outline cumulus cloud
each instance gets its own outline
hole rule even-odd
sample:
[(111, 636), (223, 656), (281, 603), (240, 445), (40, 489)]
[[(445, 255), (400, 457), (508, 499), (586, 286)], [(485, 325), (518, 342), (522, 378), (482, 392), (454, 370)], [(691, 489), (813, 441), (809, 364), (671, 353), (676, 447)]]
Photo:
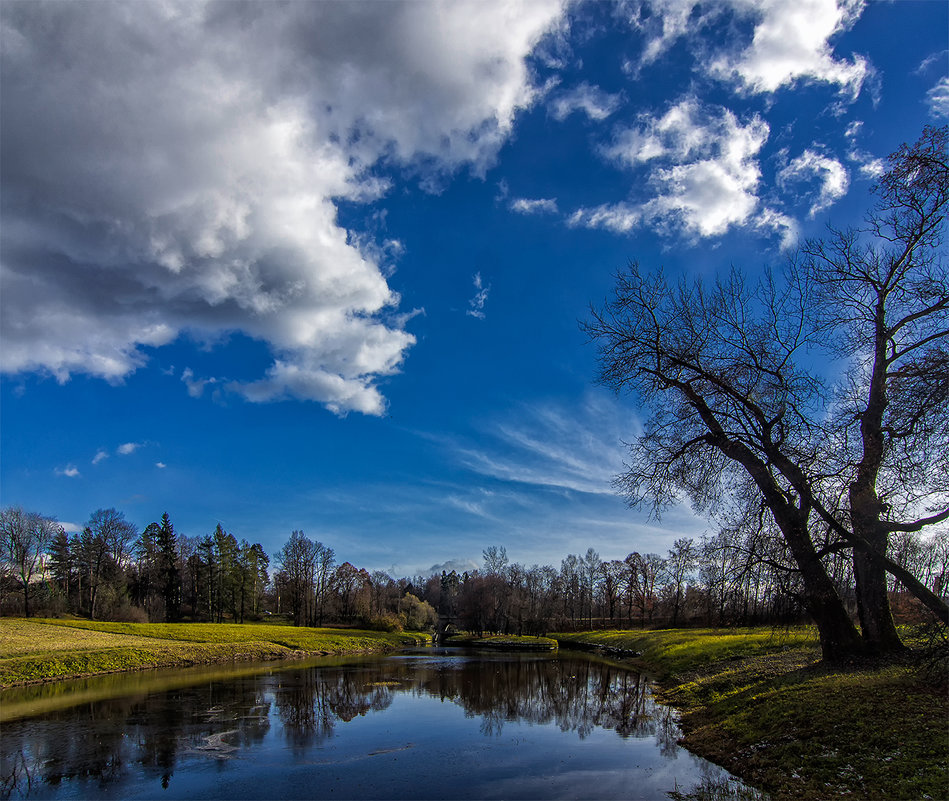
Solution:
[(750, 21), (753, 27), (751, 42), (740, 41), (729, 53), (708, 52), (700, 58), (699, 66), (721, 79), (736, 83), (750, 92), (771, 92), (802, 79), (836, 84), (846, 93), (856, 96), (869, 73), (867, 61), (858, 55), (849, 61), (834, 58), (831, 39), (849, 29), (859, 17), (865, 5), (864, 0), (728, 0), (711, 4), (690, 0), (632, 0), (624, 4), (625, 17), (634, 28), (642, 32), (645, 42), (639, 66), (652, 63), (681, 38), (700, 30), (710, 22), (730, 13), (740, 21)]
[(480, 564), (471, 559), (459, 558), (450, 559), (442, 563), (432, 565), (427, 571), (427, 575), (432, 575), (438, 573), (455, 571), (459, 574), (466, 572), (472, 572), (480, 569)]
[(109, 458), (109, 454), (103, 449), (99, 449), (95, 455), (92, 460), (92, 464), (95, 465)]
[(869, 72), (867, 61), (858, 55), (851, 61), (834, 59), (830, 39), (849, 29), (859, 17), (865, 5), (864, 0), (801, 0), (791, 3), (781, 0), (736, 0), (734, 4), (737, 9), (758, 15), (751, 45), (738, 53), (716, 59), (710, 66), (713, 73), (738, 80), (746, 90), (754, 92), (772, 92), (803, 78), (837, 85), (855, 98)]
[(779, 186), (786, 188), (794, 184), (807, 186), (818, 183), (817, 196), (813, 201), (809, 210), (809, 215), (812, 219), (819, 212), (827, 208), (846, 194), (849, 187), (849, 175), (845, 167), (837, 160), (810, 149), (807, 149), (778, 172), (777, 178)]
[(570, 218), (570, 224), (627, 232), (646, 221), (661, 227), (680, 229), (693, 236), (702, 237), (720, 236), (733, 226), (750, 224), (758, 226), (777, 219), (771, 211), (762, 208), (757, 193), (761, 175), (757, 157), (769, 134), (769, 126), (757, 114), (743, 124), (729, 109), (703, 107), (693, 98), (687, 98), (672, 106), (661, 118), (643, 116), (638, 126), (618, 130), (612, 145), (603, 149), (603, 154), (625, 168), (647, 170), (647, 186), (654, 196), (640, 203), (631, 202), (577, 210)]
[(558, 208), (556, 199), (537, 199), (517, 198), (512, 200), (509, 206), (512, 211), (522, 214), (557, 214)]
[(166, 464), (160, 461), (159, 461), (155, 463), (156, 468), (160, 469), (164, 469), (168, 466)]
[(135, 452), (141, 445), (142, 443), (128, 442), (123, 444), (122, 444), (116, 449), (116, 453), (120, 455), (129, 455)]
[(335, 411), (381, 414), (385, 403), (375, 384), (378, 378), (398, 371), (415, 337), (405, 330), (382, 251), (338, 223), (337, 200), (370, 203), (388, 191), (388, 182), (371, 171), (379, 165), (407, 169), (423, 178), (464, 168), (483, 175), (511, 131), (516, 113), (539, 97), (524, 60), (543, 36), (561, 24), (564, 9), (559, 0), (532, 3), (299, 3), (291, 4), (183, 3), (14, 4), (4, 10), (2, 34), (2, 172), (4, 227), (2, 255), (3, 371), (46, 371), (62, 382), (78, 372), (118, 381), (147, 362), (145, 347), (160, 347), (183, 335), (214, 342), (237, 330), (268, 345), (274, 362), (259, 380), (227, 381), (227, 376), (211, 377), (255, 402), (291, 397), (318, 401)]
[(549, 102), (550, 115), (558, 121), (562, 121), (575, 112), (585, 113), (591, 120), (601, 121), (607, 118), (617, 110), (621, 102), (621, 95), (608, 93), (598, 87), (585, 82), (573, 89), (554, 96)]
[(70, 464), (63, 468), (59, 468), (55, 471), (57, 475), (73, 478), (81, 476), (79, 469), (74, 465)]

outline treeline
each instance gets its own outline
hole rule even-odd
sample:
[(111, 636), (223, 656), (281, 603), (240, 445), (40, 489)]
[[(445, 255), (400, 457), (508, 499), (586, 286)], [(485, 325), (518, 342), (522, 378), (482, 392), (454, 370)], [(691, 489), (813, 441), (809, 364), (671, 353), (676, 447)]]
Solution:
[[(448, 621), (461, 630), (540, 635), (549, 631), (621, 627), (778, 625), (808, 620), (800, 579), (786, 567), (790, 557), (782, 552), (780, 539), (725, 529), (713, 537), (677, 539), (666, 555), (632, 552), (622, 560), (603, 560), (592, 547), (582, 555), (568, 555), (558, 567), (510, 563), (504, 547), (492, 547), (483, 552), (485, 569), (468, 573), (447, 572), (429, 577), (416, 591)], [(944, 599), (949, 595), (949, 535), (943, 532), (926, 541), (911, 533), (902, 538), (896, 558)], [(828, 567), (852, 615), (856, 614), (857, 601), (851, 560), (838, 553), (828, 557)], [(904, 623), (928, 620), (928, 612), (897, 582), (891, 582), (890, 593), (894, 611)]]
[(75, 614), (95, 619), (141, 622), (173, 622), (184, 620), (243, 622), (281, 613), (298, 625), (357, 624), (392, 630), (433, 628), (436, 611), (408, 592), (412, 582), (356, 568), (348, 562), (337, 564), (333, 550), (295, 530), (283, 548), (274, 553), (274, 563), (260, 544), (237, 539), (219, 524), (207, 537), (191, 537), (177, 533), (167, 513), (141, 531), (114, 508), (95, 510), (81, 532), (70, 534), (54, 519), (13, 506), (0, 510), (0, 614), (30, 616), (36, 614)]
[[(485, 548), (481, 569), (400, 578), (338, 562), (332, 548), (295, 530), (271, 559), (260, 544), (237, 539), (219, 525), (205, 538), (177, 534), (167, 513), (140, 531), (114, 508), (94, 511), (80, 533), (69, 534), (53, 519), (12, 506), (0, 511), (0, 613), (21, 615), (74, 613), (92, 618), (148, 622), (188, 620), (244, 622), (282, 614), (299, 626), (358, 625), (387, 630), (450, 627), (466, 631), (531, 634), (580, 628), (776, 624), (807, 620), (800, 582), (782, 538), (764, 527), (743, 523), (699, 540), (679, 538), (665, 555), (633, 552), (621, 560), (603, 560), (594, 549), (566, 556), (558, 566), (512, 563), (503, 545)], [(926, 539), (909, 532), (894, 540), (893, 559), (944, 599), (949, 593), (949, 535), (944, 531)], [(825, 567), (853, 615), (857, 609), (852, 560), (834, 550), (824, 557)], [(893, 608), (905, 621), (925, 617), (914, 597), (894, 580), (889, 588)]]

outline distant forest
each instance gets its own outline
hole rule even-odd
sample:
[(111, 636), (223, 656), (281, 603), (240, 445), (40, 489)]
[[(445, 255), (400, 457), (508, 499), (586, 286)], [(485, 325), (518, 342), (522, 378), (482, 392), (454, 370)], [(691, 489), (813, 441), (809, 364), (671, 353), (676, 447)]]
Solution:
[[(150, 622), (190, 620), (225, 622), (261, 621), (281, 614), (297, 625), (339, 624), (388, 630), (433, 628), (437, 616), (459, 630), (537, 635), (556, 630), (613, 627), (782, 624), (807, 620), (797, 575), (787, 567), (780, 540), (752, 527), (734, 527), (701, 539), (679, 538), (665, 555), (632, 552), (622, 560), (603, 560), (594, 549), (565, 556), (559, 565), (526, 565), (510, 561), (503, 545), (484, 548), (482, 569), (398, 578), (336, 560), (334, 549), (295, 530), (277, 553), (268, 555), (258, 542), (239, 541), (220, 526), (204, 538), (178, 535), (167, 513), (140, 531), (116, 509), (95, 510), (81, 532), (70, 535), (54, 520), (13, 506), (0, 510), (0, 612), (5, 615), (76, 614), (96, 619)], [(927, 539), (909, 531), (892, 542), (893, 558), (943, 598), (949, 591), (949, 535), (944, 531)], [(824, 560), (841, 597), (855, 613), (856, 599), (851, 555), (839, 550)], [(925, 610), (892, 578), (889, 587), (894, 616), (903, 621), (925, 620)]]

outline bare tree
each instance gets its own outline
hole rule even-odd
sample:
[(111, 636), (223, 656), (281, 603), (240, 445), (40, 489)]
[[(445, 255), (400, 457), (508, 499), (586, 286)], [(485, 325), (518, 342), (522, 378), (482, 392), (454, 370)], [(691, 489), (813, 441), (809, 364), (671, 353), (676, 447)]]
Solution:
[[(815, 287), (819, 328), (828, 333), (836, 355), (848, 359), (852, 370), (841, 394), (839, 453), (845, 457), (846, 509), (853, 535), (878, 553), (885, 555), (890, 534), (918, 531), (949, 518), (949, 278), (945, 261), (946, 210), (949, 203), (949, 128), (928, 128), (913, 146), (904, 145), (890, 157), (889, 168), (876, 187), (877, 201), (865, 230), (833, 231), (829, 240), (807, 243), (806, 279)], [(864, 638), (873, 650), (896, 650), (902, 646), (889, 610), (885, 565), (859, 547), (854, 553), (858, 608)]]
[(597, 552), (591, 546), (580, 560), (580, 566), (583, 591), (588, 600), (588, 619), (590, 628), (593, 629), (594, 604), (602, 560)]
[[(809, 244), (803, 265), (793, 260), (781, 274), (768, 273), (751, 285), (737, 269), (710, 288), (697, 281), (669, 285), (662, 275), (645, 276), (635, 263), (617, 277), (613, 299), (584, 327), (600, 348), (601, 380), (616, 389), (635, 392), (652, 413), (643, 435), (631, 448), (632, 461), (616, 483), (632, 505), (649, 504), (656, 513), (686, 494), (699, 509), (719, 509), (748, 494), (749, 485), (759, 494), (788, 548), (801, 583), (804, 605), (819, 627), (825, 659), (841, 658), (864, 649), (899, 647), (886, 601), (884, 571), (889, 571), (943, 621), (949, 622), (949, 607), (911, 573), (886, 555), (886, 534), (917, 529), (947, 519), (947, 389), (946, 318), (949, 296), (941, 247), (947, 190), (944, 131), (928, 130), (918, 145), (897, 151), (879, 187), (883, 201), (870, 219), (876, 244), (862, 245), (857, 233), (838, 234), (832, 245)], [(849, 547), (859, 550), (863, 642), (850, 620), (821, 558)], [(853, 361), (849, 381), (828, 387), (813, 367), (813, 350), (826, 348), (830, 341)], [(827, 455), (853, 438), (847, 425), (828, 425), (840, 417), (842, 396), (856, 397), (858, 446), (836, 464)], [(841, 483), (849, 503), (839, 503)]]
[(486, 574), (493, 575), (502, 575), (509, 561), (505, 546), (490, 546), (483, 550), (482, 554), (484, 561), (484, 570)]
[(861, 650), (860, 639), (809, 535), (814, 501), (795, 487), (780, 468), (797, 469), (813, 460), (811, 411), (822, 400), (823, 386), (795, 362), (808, 342), (803, 321), (807, 304), (795, 285), (785, 290), (770, 276), (752, 288), (737, 271), (709, 289), (698, 282), (669, 285), (661, 273), (648, 277), (633, 263), (617, 277), (613, 298), (602, 310), (595, 310), (585, 330), (599, 343), (602, 381), (615, 389), (635, 392), (651, 414), (641, 437), (630, 448), (631, 461), (616, 483), (632, 506), (649, 505), (656, 514), (686, 493), (700, 511), (730, 503), (737, 489), (750, 480), (758, 490), (790, 548), (803, 581), (807, 607), (818, 627), (825, 658), (835, 659)]
[(24, 616), (29, 617), (31, 613), (30, 602), (32, 584), (35, 578), (41, 574), (43, 556), (55, 537), (62, 532), (62, 528), (56, 521), (34, 513), (26, 512), (19, 507), (7, 507), (0, 511), (0, 559), (6, 563), (8, 572), (15, 580), (23, 593)]
[(684, 587), (690, 576), (698, 564), (698, 553), (692, 538), (680, 538), (675, 541), (666, 561), (668, 578), (673, 588), (673, 605), (672, 626), (677, 625), (683, 597)]

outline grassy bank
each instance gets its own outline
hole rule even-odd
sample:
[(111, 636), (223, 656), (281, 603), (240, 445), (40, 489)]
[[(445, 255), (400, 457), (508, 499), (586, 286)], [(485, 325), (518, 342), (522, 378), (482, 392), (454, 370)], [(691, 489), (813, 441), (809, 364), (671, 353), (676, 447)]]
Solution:
[(910, 658), (881, 664), (857, 664), (847, 667), (822, 665), (814, 631), (804, 628), (786, 630), (684, 630), (645, 632), (592, 632), (552, 636), (564, 646), (600, 647), (635, 660), (660, 678), (661, 698), (681, 709), (685, 746), (720, 764), (753, 785), (764, 789), (775, 799), (944, 799), (949, 797), (949, 697), (944, 686), (935, 686)]
[(558, 644), (556, 640), (546, 637), (507, 635), (491, 635), (468, 640), (466, 644), (477, 647), (494, 648), (508, 650), (554, 650), (558, 648)]
[(146, 624), (56, 620), (0, 619), (0, 687), (122, 671), (233, 661), (263, 660), (334, 654), (379, 652), (428, 642), (428, 635), (255, 624)]

